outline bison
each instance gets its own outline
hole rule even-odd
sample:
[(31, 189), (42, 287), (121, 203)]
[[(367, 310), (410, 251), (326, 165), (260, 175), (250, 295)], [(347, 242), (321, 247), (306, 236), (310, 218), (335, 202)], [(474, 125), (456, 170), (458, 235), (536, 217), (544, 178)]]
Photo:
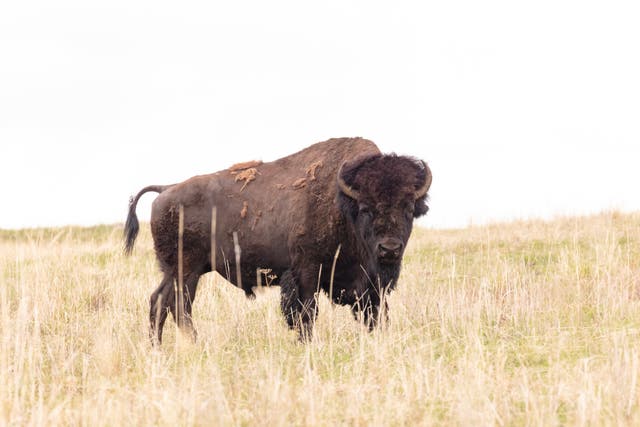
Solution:
[[(320, 289), (335, 303), (350, 306), (356, 318), (361, 319), (370, 329), (387, 316), (387, 305), (384, 296), (395, 287), (399, 275), (402, 257), (415, 219), (427, 213), (427, 193), (432, 181), (431, 171), (425, 162), (411, 157), (382, 153), (373, 142), (362, 138), (334, 138), (311, 146), (296, 153), (269, 163), (247, 162), (212, 174), (196, 176), (175, 185), (144, 187), (130, 202), (125, 228), (125, 253), (131, 254), (139, 228), (136, 212), (137, 202), (144, 193), (151, 191), (160, 193), (153, 203), (150, 222), (155, 252), (164, 276), (160, 284), (150, 297), (150, 336), (153, 343), (161, 343), (164, 322), (170, 312), (180, 328), (195, 337), (191, 314), (199, 277), (214, 269), (236, 286), (241, 286), (247, 296), (254, 297), (252, 287), (264, 283), (281, 285), (281, 309), (290, 328), (298, 330), (301, 339), (309, 338), (317, 314), (316, 299)], [(179, 238), (179, 211), (183, 212), (183, 232)], [(242, 250), (239, 268), (235, 257), (238, 247)], [(182, 282), (181, 295), (175, 295), (174, 286)], [(178, 254), (179, 240), (183, 247), (181, 263)], [(212, 228), (212, 214), (215, 210), (216, 219)], [(184, 280), (178, 281), (179, 269)]]

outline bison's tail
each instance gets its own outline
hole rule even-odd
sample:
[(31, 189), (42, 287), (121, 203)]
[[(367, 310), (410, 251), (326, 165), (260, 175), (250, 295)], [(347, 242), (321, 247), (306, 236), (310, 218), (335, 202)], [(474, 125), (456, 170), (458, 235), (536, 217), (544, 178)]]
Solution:
[(143, 194), (150, 191), (161, 193), (172, 185), (160, 186), (162, 185), (152, 185), (144, 188), (134, 197), (130, 198), (128, 215), (125, 223), (124, 232), (125, 243), (124, 248), (124, 252), (127, 256), (132, 252), (136, 237), (139, 231), (139, 224), (136, 212), (136, 206), (138, 201)]

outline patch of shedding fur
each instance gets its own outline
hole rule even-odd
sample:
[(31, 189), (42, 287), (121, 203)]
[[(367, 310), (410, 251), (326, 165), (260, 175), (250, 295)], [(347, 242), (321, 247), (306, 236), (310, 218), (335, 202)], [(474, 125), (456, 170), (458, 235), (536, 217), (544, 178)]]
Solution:
[(305, 178), (298, 178), (292, 185), (292, 187), (295, 189), (299, 189), (304, 187), (308, 184), (306, 183), (307, 179)]
[(235, 175), (235, 182), (244, 181), (244, 184), (240, 190), (243, 191), (246, 186), (252, 181), (256, 179), (256, 175), (259, 173), (256, 168), (250, 168), (237, 172), (230, 172)]
[(305, 172), (310, 177), (308, 178), (312, 181), (316, 180), (316, 169), (323, 166), (323, 162), (319, 160), (309, 165)]
[(306, 231), (303, 225), (302, 225), (299, 224), (295, 226), (295, 232), (297, 236), (304, 236), (306, 233)]
[(246, 216), (248, 211), (248, 202), (244, 200), (242, 209), (240, 213), (240, 216), (243, 220)]
[(253, 231), (257, 225), (262, 215), (262, 211), (260, 210), (258, 210), (254, 219), (254, 221), (252, 225), (251, 230)]
[(246, 169), (250, 168), (254, 168), (262, 164), (263, 164), (263, 162), (258, 160), (253, 160), (251, 161), (237, 163), (228, 168), (228, 169), (232, 174), (235, 172)]

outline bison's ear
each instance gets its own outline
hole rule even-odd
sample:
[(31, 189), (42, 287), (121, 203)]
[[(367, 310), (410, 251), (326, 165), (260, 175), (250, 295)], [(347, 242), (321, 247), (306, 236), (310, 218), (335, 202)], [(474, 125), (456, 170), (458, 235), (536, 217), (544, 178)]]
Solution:
[(424, 215), (428, 212), (429, 208), (426, 202), (427, 202), (427, 196), (425, 196), (415, 201), (414, 214), (413, 213), (414, 218), (417, 218)]
[(431, 185), (432, 179), (432, 174), (430, 169), (424, 161), (420, 160), (419, 162), (420, 168), (418, 175), (418, 182), (423, 183), (416, 189), (415, 193), (416, 201), (415, 199), (414, 217), (417, 218), (427, 213), (429, 209), (428, 205), (426, 203), (428, 199), (427, 193)]

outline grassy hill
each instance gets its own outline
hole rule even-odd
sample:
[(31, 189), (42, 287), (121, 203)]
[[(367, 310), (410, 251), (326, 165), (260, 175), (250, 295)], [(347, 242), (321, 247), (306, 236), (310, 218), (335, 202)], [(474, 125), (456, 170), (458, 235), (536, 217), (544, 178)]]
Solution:
[(278, 288), (265, 290), (252, 302), (218, 275), (203, 276), (193, 312), (200, 339), (194, 345), (176, 333), (174, 322), (167, 323), (163, 348), (152, 350), (147, 339), (148, 297), (160, 281), (146, 224), (131, 258), (122, 256), (121, 228), (114, 226), (0, 231), (0, 424), (31, 425), (511, 425), (640, 425), (640, 214), (608, 213), (590, 217), (510, 223), (453, 230), (416, 230), (412, 237), (397, 291), (390, 296), (390, 321), (386, 328), (368, 334), (344, 307), (334, 307), (322, 296), (313, 341), (301, 345), (279, 315)]

